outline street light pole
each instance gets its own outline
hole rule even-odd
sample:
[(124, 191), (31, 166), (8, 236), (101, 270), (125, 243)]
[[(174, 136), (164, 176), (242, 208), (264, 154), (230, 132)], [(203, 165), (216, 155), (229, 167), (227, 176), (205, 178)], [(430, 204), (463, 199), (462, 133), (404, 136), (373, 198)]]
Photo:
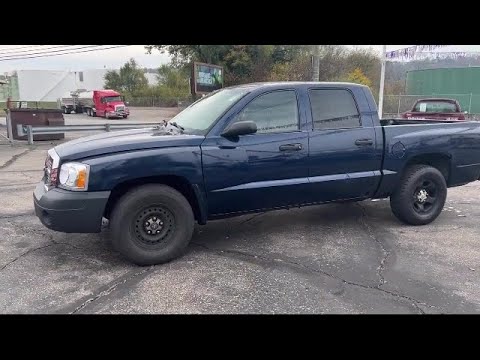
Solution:
[(312, 68), (313, 66), (312, 77), (312, 81), (317, 82), (319, 81), (319, 75), (320, 55), (320, 45), (313, 45), (314, 49), (313, 60)]
[(381, 64), (381, 76), (380, 81), (379, 96), (378, 115), (380, 119), (382, 118), (383, 114), (383, 106), (384, 90), (385, 76), (386, 56), (386, 45), (382, 45)]

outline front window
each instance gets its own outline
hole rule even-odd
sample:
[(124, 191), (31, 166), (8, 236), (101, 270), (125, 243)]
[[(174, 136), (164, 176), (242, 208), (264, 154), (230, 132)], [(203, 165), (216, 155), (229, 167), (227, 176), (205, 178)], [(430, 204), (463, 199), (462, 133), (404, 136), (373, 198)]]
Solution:
[(256, 123), (257, 127), (257, 133), (271, 133), (299, 131), (299, 121), (297, 100), (295, 91), (291, 90), (280, 90), (261, 95), (247, 105), (239, 114), (236, 121), (252, 121)]
[(456, 113), (457, 111), (456, 104), (452, 102), (442, 101), (422, 101), (417, 103), (414, 109), (414, 112), (437, 113)]
[(211, 93), (185, 109), (174, 117), (170, 122), (176, 122), (177, 124), (185, 129), (185, 133), (204, 135), (220, 116), (224, 113), (239, 100), (249, 92), (249, 88), (228, 88)]
[(120, 96), (107, 96), (103, 98), (103, 102), (105, 103), (116, 102), (122, 102), (122, 97)]

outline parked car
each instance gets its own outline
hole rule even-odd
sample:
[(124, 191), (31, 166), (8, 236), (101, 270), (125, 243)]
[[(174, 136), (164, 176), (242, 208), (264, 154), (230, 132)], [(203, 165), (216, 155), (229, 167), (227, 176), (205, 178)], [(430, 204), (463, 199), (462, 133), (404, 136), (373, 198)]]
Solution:
[(430, 224), (441, 212), (447, 196), (447, 188), (466, 184), (480, 179), (480, 124), (472, 122), (441, 124), (427, 122), (414, 125), (379, 120), (375, 100), (367, 86), (348, 83), (279, 82), (250, 84), (227, 88), (211, 93), (182, 111), (169, 122), (152, 128), (111, 132), (82, 138), (58, 145), (48, 151), (44, 177), (34, 191), (34, 202), (36, 214), (44, 225), (53, 230), (70, 233), (100, 232), (103, 218), (108, 219), (114, 248), (137, 265), (161, 264), (182, 255), (192, 236), (195, 222), (205, 224), (211, 220), (270, 210), (340, 201), (359, 201), (371, 198), (390, 198), (391, 211), (402, 222), (412, 225)]
[(429, 98), (427, 99), (423, 99), (416, 101), (411, 110), (402, 114), (401, 117), (405, 119), (414, 120), (429, 120), (446, 121), (450, 122), (455, 121), (465, 121), (467, 112), (462, 112), (461, 107), (458, 101), (454, 99), (436, 98)]

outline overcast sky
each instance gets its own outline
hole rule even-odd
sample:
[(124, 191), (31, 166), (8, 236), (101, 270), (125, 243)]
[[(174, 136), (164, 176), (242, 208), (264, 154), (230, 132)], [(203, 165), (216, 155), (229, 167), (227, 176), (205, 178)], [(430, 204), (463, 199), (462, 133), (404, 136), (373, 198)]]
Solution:
[[(20, 54), (24, 55), (31, 54), (36, 51), (46, 53), (53, 50), (44, 49), (54, 47), (57, 45), (46, 45), (42, 48), (38, 46), (25, 47), (29, 45), (0, 45), (0, 74), (14, 70), (31, 69), (66, 70), (82, 70), (108, 68), (106, 69), (118, 68), (124, 64), (128, 59), (133, 57), (139, 63), (141, 67), (156, 68), (169, 61), (168, 55), (162, 54), (155, 50), (150, 54), (147, 55), (143, 45), (132, 45), (127, 47), (82, 53), (30, 59), (14, 60), (7, 60), (6, 57)], [(454, 45), (436, 50), (441, 52), (446, 51), (453, 51), (480, 52), (480, 45)], [(380, 53), (382, 45), (346, 45), (350, 47), (354, 46), (372, 48)], [(387, 51), (403, 48), (412, 45), (387, 45)]]

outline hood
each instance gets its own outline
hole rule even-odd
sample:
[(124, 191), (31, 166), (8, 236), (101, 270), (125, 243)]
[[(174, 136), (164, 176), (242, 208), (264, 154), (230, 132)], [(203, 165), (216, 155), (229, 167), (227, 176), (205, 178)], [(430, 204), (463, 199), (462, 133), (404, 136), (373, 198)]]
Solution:
[(166, 133), (163, 129), (148, 128), (143, 129), (123, 130), (105, 133), (80, 138), (56, 146), (55, 150), (62, 160), (77, 160), (90, 157), (119, 152), (171, 147), (200, 146), (205, 137), (197, 135), (189, 135), (181, 134), (173, 135)]

